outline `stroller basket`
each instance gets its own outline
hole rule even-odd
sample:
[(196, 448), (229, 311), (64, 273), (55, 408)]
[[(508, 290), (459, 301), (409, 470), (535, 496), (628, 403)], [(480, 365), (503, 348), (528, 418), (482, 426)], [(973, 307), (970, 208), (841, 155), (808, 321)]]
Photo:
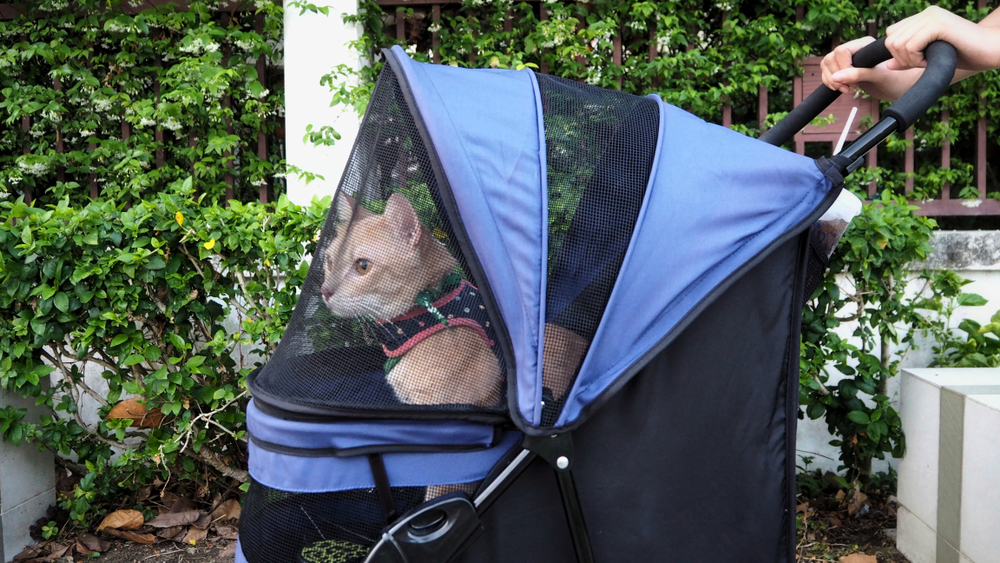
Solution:
[[(251, 483), (241, 518), (238, 563), (606, 562), (643, 560), (791, 562), (795, 560), (795, 447), (801, 306), (824, 277), (827, 251), (810, 238), (810, 229), (840, 194), (843, 177), (859, 165), (862, 154), (899, 127), (907, 127), (944, 92), (955, 66), (954, 50), (939, 42), (928, 50), (929, 67), (915, 87), (841, 155), (813, 160), (778, 148), (837, 95), (820, 90), (759, 141), (705, 122), (652, 96), (639, 97), (524, 71), (463, 69), (413, 62), (399, 46), (383, 52), (386, 58), (290, 323), (273, 359), (247, 379), (254, 398), (248, 409)], [(857, 64), (871, 66), (890, 56), (881, 43), (859, 52)]]
[(380, 539), (383, 528), (397, 517), (430, 499), (458, 491), (473, 494), (492, 468), (519, 440), (520, 432), (499, 432), (489, 425), (432, 421), (352, 421), (319, 423), (283, 420), (260, 411), (252, 400), (248, 408), (252, 481), (241, 515), (241, 548), (238, 558), (249, 563), (317, 563), (362, 561), (372, 546)]

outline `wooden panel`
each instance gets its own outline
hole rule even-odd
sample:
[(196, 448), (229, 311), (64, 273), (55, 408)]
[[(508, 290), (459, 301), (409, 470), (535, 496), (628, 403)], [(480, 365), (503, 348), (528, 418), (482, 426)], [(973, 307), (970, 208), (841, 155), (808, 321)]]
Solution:
[(1000, 215), (1000, 201), (993, 199), (961, 200), (956, 199), (919, 201), (910, 202), (921, 208), (914, 214), (925, 216), (987, 216)]
[[(539, 8), (539, 21), (548, 21), (548, 12), (544, 3)], [(549, 63), (543, 60), (540, 65), (540, 69), (539, 69), (542, 74), (549, 74)], [(549, 49), (543, 49), (542, 53), (543, 57), (549, 53)]]
[(913, 144), (914, 138), (914, 134), (913, 127), (909, 127), (904, 134), (904, 138), (908, 143), (905, 150), (904, 171), (906, 175), (904, 193), (908, 194), (912, 192), (914, 185), (914, 148)]
[[(439, 31), (432, 31), (432, 43), (433, 63), (441, 63), (440, 47), (439, 49), (440, 42)], [(435, 29), (440, 26), (441, 16), (441, 8), (440, 4), (434, 4), (432, 7), (432, 24)]]
[[(873, 105), (878, 103), (872, 98), (857, 98), (847, 95), (842, 95), (819, 116), (825, 117), (831, 114), (835, 117), (833, 123), (823, 126), (807, 125), (801, 133), (807, 142), (820, 141), (836, 142), (839, 138), (849, 115), (853, 107), (858, 107), (858, 112), (852, 125), (852, 129), (848, 136), (848, 140), (854, 140), (866, 129), (860, 125), (868, 117), (873, 117)], [(802, 62), (803, 73), (802, 80), (802, 101), (822, 85), (821, 57), (811, 57)]]
[[(977, 120), (976, 131), (976, 163), (975, 167), (976, 175), (976, 186), (979, 192), (980, 199), (985, 198), (987, 189), (986, 185), (987, 175), (987, 124), (985, 118), (981, 118)], [(982, 97), (979, 103), (984, 103)]]
[(765, 127), (768, 113), (768, 91), (767, 87), (763, 85), (759, 87), (758, 96), (758, 126), (762, 135), (766, 131)]
[[(950, 141), (946, 136), (942, 143), (941, 154), (941, 162), (940, 167), (943, 169), (950, 169), (951, 150)], [(942, 188), (940, 198), (944, 200), (950, 199), (951, 183), (946, 180)], [(941, 120), (944, 123), (948, 123), (950, 119), (950, 111), (946, 109), (942, 111)]]

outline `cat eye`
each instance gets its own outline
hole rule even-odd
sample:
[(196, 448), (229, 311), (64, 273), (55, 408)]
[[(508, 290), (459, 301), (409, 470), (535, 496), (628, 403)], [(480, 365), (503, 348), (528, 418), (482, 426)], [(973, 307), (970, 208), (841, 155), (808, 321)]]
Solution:
[(368, 273), (371, 269), (371, 264), (368, 260), (364, 259), (360, 259), (355, 262), (355, 268), (358, 273), (363, 275)]

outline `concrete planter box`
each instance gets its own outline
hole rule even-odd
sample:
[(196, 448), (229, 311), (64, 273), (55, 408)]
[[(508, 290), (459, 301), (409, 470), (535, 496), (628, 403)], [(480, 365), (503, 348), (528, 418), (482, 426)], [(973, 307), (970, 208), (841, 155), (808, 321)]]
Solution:
[(907, 446), (906, 454), (899, 462), (899, 499), (897, 547), (913, 563), (1000, 563), (1000, 369), (940, 368), (904, 369), (901, 382), (901, 415)]
[[(9, 562), (27, 545), (34, 543), (29, 534), (29, 526), (45, 514), (47, 508), (55, 503), (55, 473), (53, 455), (47, 451), (40, 451), (36, 445), (23, 443), (18, 446), (0, 440), (0, 562)], [(0, 407), (28, 408), (27, 420), (37, 420), (38, 412), (33, 402), (0, 389)]]

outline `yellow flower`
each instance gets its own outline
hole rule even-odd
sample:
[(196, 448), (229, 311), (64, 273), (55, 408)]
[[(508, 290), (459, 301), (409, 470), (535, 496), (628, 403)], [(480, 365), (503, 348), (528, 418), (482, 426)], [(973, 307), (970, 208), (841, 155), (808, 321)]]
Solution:
[(177, 222), (179, 226), (183, 226), (184, 217), (182, 213), (178, 211), (175, 216)]
[(205, 249), (212, 250), (214, 247), (216, 242), (214, 238), (211, 239), (211, 240), (207, 242), (203, 245)]
[(441, 229), (436, 227), (433, 232), (433, 236), (438, 239), (442, 240), (446, 238), (447, 238), (447, 234)]
[(265, 265), (269, 267), (271, 266), (269, 259), (265, 259)]

